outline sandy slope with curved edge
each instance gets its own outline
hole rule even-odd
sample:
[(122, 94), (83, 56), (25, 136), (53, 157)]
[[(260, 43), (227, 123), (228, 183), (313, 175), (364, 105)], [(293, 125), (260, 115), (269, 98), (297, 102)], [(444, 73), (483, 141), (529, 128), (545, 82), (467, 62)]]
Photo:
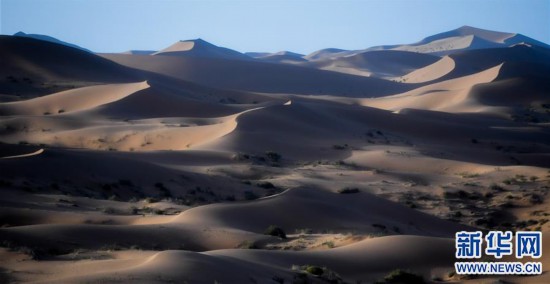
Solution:
[(376, 233), (379, 229), (371, 224), (382, 224), (390, 231), (397, 231), (406, 234), (414, 234), (434, 236), (450, 236), (458, 229), (467, 227), (443, 221), (399, 205), (394, 204), (367, 193), (348, 196), (315, 189), (300, 188), (290, 190), (273, 198), (259, 200), (251, 203), (210, 205), (188, 210), (180, 215), (172, 222), (186, 224), (201, 224), (206, 226), (235, 228), (255, 232), (261, 232), (270, 224), (278, 224), (291, 232), (303, 228), (309, 228), (315, 231), (322, 230), (338, 230)]
[[(402, 267), (416, 271), (430, 277), (434, 266), (449, 270), (452, 265), (453, 259), (449, 257), (454, 249), (454, 243), (449, 239), (408, 236), (393, 236), (365, 240), (352, 245), (322, 252), (302, 252), (251, 250), (221, 250), (202, 253), (196, 253), (183, 251), (165, 251), (153, 255), (145, 254), (140, 261), (126, 262), (119, 260), (114, 261), (118, 267), (83, 276), (68, 276), (75, 273), (67, 272), (67, 278), (51, 279), (43, 283), (49, 283), (57, 281), (80, 282), (111, 281), (115, 280), (124, 281), (131, 280), (138, 283), (170, 281), (194, 283), (211, 283), (222, 280), (229, 283), (246, 283), (254, 280), (260, 283), (268, 283), (276, 276), (288, 281), (292, 281), (294, 273), (291, 269), (293, 265), (313, 264), (326, 267), (340, 274), (347, 281), (374, 281), (382, 278), (384, 274), (398, 267)], [(417, 261), (418, 254), (425, 255), (422, 262)], [(237, 271), (247, 271), (243, 273), (234, 273)]]
[(363, 76), (371, 76), (381, 78), (391, 78), (405, 75), (413, 70), (420, 69), (437, 61), (439, 57), (426, 54), (402, 51), (390, 50), (381, 50), (379, 51), (367, 51), (345, 56), (329, 59), (319, 60), (302, 64), (305, 66), (309, 66), (321, 69)]
[(478, 84), (487, 83), (493, 81), (498, 75), (502, 64), (476, 74), (449, 80), (429, 85), (398, 95), (374, 99), (364, 99), (359, 102), (363, 105), (395, 111), (398, 111), (405, 108), (424, 109), (452, 112), (474, 112), (485, 111), (490, 108), (472, 99), (469, 96), (471, 88)]
[(254, 92), (307, 94), (311, 95), (326, 94), (357, 97), (374, 97), (398, 93), (412, 89), (412, 84), (405, 84), (374, 78), (369, 78), (299, 66), (292, 64), (279, 64), (248, 60), (233, 60), (218, 58), (205, 58), (170, 56), (146, 56), (119, 54), (101, 54), (103, 57), (129, 67), (153, 72), (217, 88)]
[(137, 83), (115, 84), (100, 85), (80, 88), (61, 92), (37, 98), (19, 102), (6, 103), (0, 104), (0, 112), (4, 115), (43, 115), (67, 113), (85, 110), (94, 108), (120, 100), (138, 91), (149, 88), (149, 84), (145, 81)]
[(453, 59), (446, 55), (445, 57), (430, 65), (420, 68), (402, 76), (401, 81), (409, 83), (420, 83), (432, 81), (442, 77), (452, 71), (455, 67), (455, 63)]
[[(231, 106), (196, 100), (171, 91), (161, 86), (151, 87), (146, 82), (130, 84), (106, 85), (87, 87), (20, 102), (0, 104), (0, 112), (14, 114), (7, 121), (15, 128), (23, 124), (29, 131), (10, 136), (5, 136), (4, 141), (11, 141), (15, 143), (22, 140), (61, 146), (96, 149), (143, 150), (185, 150), (217, 139), (233, 131), (237, 124), (237, 117), (249, 111), (284, 103), (283, 99), (256, 105)], [(37, 116), (44, 113), (61, 113), (60, 115), (46, 115), (41, 117)]]
[(42, 154), (44, 151), (44, 149), (40, 149), (34, 152), (25, 154), (10, 156), (0, 157), (0, 159), (5, 159), (22, 158), (29, 157)]

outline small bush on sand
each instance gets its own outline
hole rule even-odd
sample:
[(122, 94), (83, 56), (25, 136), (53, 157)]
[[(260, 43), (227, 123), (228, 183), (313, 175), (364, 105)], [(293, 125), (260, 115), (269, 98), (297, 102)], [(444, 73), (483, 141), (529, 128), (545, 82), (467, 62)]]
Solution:
[(283, 229), (279, 227), (274, 225), (270, 225), (265, 231), (264, 234), (266, 235), (275, 236), (283, 239), (287, 239), (286, 234)]
[(493, 183), (488, 187), (492, 190), (497, 191), (504, 191), (504, 188), (503, 188), (495, 183)]
[[(344, 283), (339, 275), (335, 272), (331, 270), (326, 267), (322, 267), (314, 265), (304, 265), (300, 266), (296, 265), (292, 265), (292, 270), (297, 271), (300, 276), (301, 280), (308, 280), (306, 276), (310, 275), (318, 279), (324, 280), (324, 282), (331, 283)], [(296, 283), (309, 283), (307, 282), (301, 281)]]
[(250, 191), (245, 191), (244, 194), (244, 199), (247, 200), (253, 200), (258, 199), (258, 197), (254, 192)]
[(244, 249), (260, 249), (254, 241), (250, 241), (246, 240), (244, 241), (238, 245), (237, 244), (237, 248)]
[(271, 160), (273, 162), (279, 162), (282, 157), (279, 153), (271, 151), (268, 151), (264, 154), (266, 154), (267, 158)]
[(417, 284), (426, 283), (423, 278), (422, 276), (409, 272), (399, 269), (398, 269), (389, 273), (389, 274), (385, 276), (383, 281), (379, 282), (380, 283), (406, 283)]
[(265, 189), (271, 189), (276, 187), (270, 182), (264, 181), (266, 182), (263, 182), (257, 183), (257, 186)]
[(348, 194), (359, 193), (359, 189), (357, 188), (346, 188), (348, 187), (340, 189), (337, 192), (341, 194)]
[(304, 271), (305, 271), (310, 274), (318, 276), (323, 274), (323, 268), (319, 267), (320, 266), (309, 265), (305, 267)]
[(344, 150), (348, 148), (348, 144), (341, 145), (335, 144), (334, 146), (333, 144), (333, 149), (338, 150)]

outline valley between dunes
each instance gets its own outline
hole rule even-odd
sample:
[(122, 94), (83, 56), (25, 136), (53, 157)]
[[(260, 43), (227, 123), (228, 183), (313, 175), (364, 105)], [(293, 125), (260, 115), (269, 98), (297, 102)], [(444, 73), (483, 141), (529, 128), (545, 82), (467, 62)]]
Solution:
[[(413, 273), (429, 283), (494, 283), (500, 279), (513, 283), (550, 283), (550, 197), (550, 47), (521, 35), (464, 27), (408, 45), (376, 47), (353, 51), (325, 49), (306, 56), (290, 52), (244, 54), (200, 40), (183, 41), (153, 53), (98, 54), (25, 36), (0, 36), (0, 208), (0, 282), (65, 283), (365, 283), (394, 283), (387, 275), (398, 269)], [(543, 274), (535, 276), (459, 276), (454, 273), (456, 231), (530, 230), (543, 231)]]

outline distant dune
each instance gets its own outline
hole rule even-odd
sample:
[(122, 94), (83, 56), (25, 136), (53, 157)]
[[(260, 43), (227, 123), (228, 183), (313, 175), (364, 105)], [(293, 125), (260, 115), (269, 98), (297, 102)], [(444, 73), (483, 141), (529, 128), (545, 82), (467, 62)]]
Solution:
[(173, 56), (196, 57), (216, 58), (233, 59), (238, 59), (245, 60), (250, 58), (243, 54), (233, 50), (226, 48), (216, 46), (201, 39), (197, 39), (195, 40), (181, 41), (177, 42), (170, 46), (164, 49), (154, 53), (151, 55)]

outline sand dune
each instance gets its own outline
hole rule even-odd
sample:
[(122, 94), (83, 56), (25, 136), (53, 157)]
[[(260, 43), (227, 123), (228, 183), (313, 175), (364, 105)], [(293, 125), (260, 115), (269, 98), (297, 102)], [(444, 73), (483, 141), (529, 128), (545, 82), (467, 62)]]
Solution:
[(0, 104), (0, 113), (3, 115), (46, 115), (67, 113), (95, 108), (124, 98), (138, 91), (149, 87), (146, 81), (139, 83), (118, 84), (106, 85), (102, 85), (80, 88), (66, 91), (34, 99), (19, 102)]
[[(390, 203), (369, 194), (363, 193), (353, 196), (338, 195), (334, 193), (326, 193), (319, 190), (307, 189), (294, 189), (272, 198), (257, 201), (253, 203), (210, 206), (206, 206), (186, 211), (173, 221), (188, 224), (201, 224), (207, 226), (237, 228), (254, 232), (261, 232), (271, 224), (277, 224), (291, 232), (305, 228), (315, 231), (330, 230), (367, 233), (376, 233), (382, 229), (372, 224), (380, 224), (387, 228), (381, 230), (390, 234), (411, 234), (433, 236), (449, 236), (462, 226), (456, 224), (443, 222), (405, 207)], [(246, 217), (254, 214), (254, 219)]]
[[(98, 82), (117, 82), (117, 83), (138, 81), (132, 71), (124, 67), (93, 54), (67, 46), (26, 37), (18, 37), (0, 36), (0, 55), (4, 66), (0, 70), (0, 75), (4, 78), (8, 76), (12, 76), (18, 80), (18, 86), (28, 84), (35, 89), (40, 88), (40, 83), (44, 82), (57, 81), (59, 85), (63, 82), (74, 85), (83, 82), (93, 83)], [(10, 83), (2, 82), (2, 88), (7, 88)], [(30, 82), (19, 82), (24, 81), (23, 77), (30, 79)]]
[(429, 85), (398, 95), (385, 97), (377, 99), (367, 99), (362, 101), (362, 104), (396, 111), (405, 108), (427, 109), (434, 110), (443, 110), (447, 112), (473, 112), (486, 111), (489, 107), (471, 100), (469, 94), (471, 89), (474, 85), (491, 82), (497, 78), (502, 65), (500, 65), (476, 74)]
[(454, 70), (455, 66), (455, 62), (451, 57), (445, 56), (436, 62), (427, 66), (420, 68), (402, 76), (401, 80), (404, 82), (413, 83), (421, 83), (426, 82), (433, 81), (442, 77)]
[[(405, 269), (429, 282), (451, 283), (497, 281), (493, 276), (469, 279), (454, 274), (454, 233), (461, 230), (523, 230), (549, 232), (548, 173), (550, 162), (549, 99), (550, 52), (546, 45), (520, 35), (463, 27), (408, 45), (381, 46), (363, 50), (324, 49), (306, 56), (289, 52), (243, 54), (199, 40), (181, 41), (161, 51), (97, 55), (66, 46), (25, 37), (0, 37), (0, 77), (0, 154), (0, 282), (75, 283), (102, 282), (163, 283), (278, 283), (377, 282), (396, 269)], [(544, 274), (536, 277), (497, 277), (517, 282), (547, 283), (548, 243), (545, 235)]]
[(368, 51), (346, 56), (337, 57), (333, 59), (327, 59), (317, 60), (305, 66), (314, 66), (321, 69), (357, 75), (370, 76), (383, 78), (401, 76), (419, 68), (429, 65), (437, 61), (439, 57), (410, 52), (406, 52), (390, 50), (384, 51)]
[(195, 57), (218, 58), (230, 59), (247, 60), (251, 60), (248, 56), (233, 50), (226, 48), (216, 46), (212, 44), (201, 39), (194, 39), (196, 40), (179, 41), (168, 47), (164, 49), (154, 53), (151, 55), (174, 56)]
[(481, 29), (468, 26), (463, 26), (457, 29), (430, 36), (414, 44), (402, 45), (381, 46), (370, 48), (372, 50), (388, 49), (410, 51), (424, 53), (429, 53), (441, 55), (446, 55), (454, 53), (458, 51), (495, 48), (503, 48), (510, 47), (519, 43), (526, 43), (547, 48), (548, 45), (520, 34), (499, 32)]
[(254, 58), (264, 61), (280, 63), (296, 63), (305, 62), (308, 60), (304, 59), (304, 55), (287, 51), (280, 51), (282, 52), (270, 53), (246, 53), (249, 55)]
[(242, 61), (207, 58), (147, 56), (112, 54), (103, 54), (104, 57), (123, 65), (138, 69), (145, 70), (217, 88), (256, 92), (275, 93), (320, 94), (328, 94), (341, 96), (364, 97), (374, 97), (398, 93), (413, 88), (413, 86), (392, 82), (375, 78), (367, 78), (286, 64), (277, 64), (249, 61)]
[[(435, 64), (415, 71), (410, 75), (426, 73), (431, 75), (427, 81), (435, 80), (432, 83), (473, 74), (490, 68), (503, 63), (512, 64), (519, 66), (526, 65), (522, 68), (517, 69), (522, 70), (531, 69), (527, 67), (534, 64), (543, 65), (550, 59), (550, 54), (547, 49), (534, 46), (530, 47), (526, 45), (517, 45), (510, 48), (495, 48), (465, 51), (449, 55), (449, 59), (442, 60), (439, 64)], [(450, 63), (452, 59), (453, 62), (452, 69)]]
[[(292, 265), (299, 263), (311, 263), (326, 266), (338, 273), (347, 281), (374, 281), (383, 277), (383, 273), (393, 270), (395, 264), (430, 276), (430, 265), (439, 265), (443, 267), (450, 267), (452, 259), (445, 256), (452, 248), (452, 242), (446, 239), (426, 238), (404, 236), (402, 237), (389, 237), (372, 240), (367, 240), (352, 246), (327, 252), (309, 253), (258, 251), (250, 250), (246, 251), (226, 250), (215, 251), (204, 254), (178, 251), (166, 251), (143, 259), (140, 264), (129, 265), (107, 272), (102, 272), (85, 277), (78, 277), (59, 279), (65, 281), (84, 281), (127, 280), (131, 279), (138, 282), (159, 281), (186, 281), (196, 283), (211, 283), (220, 279), (224, 279), (229, 282), (266, 281), (271, 281), (276, 276), (287, 281), (291, 281), (296, 273), (291, 270)], [(421, 263), (412, 261), (418, 253), (426, 253), (431, 256)], [(243, 274), (232, 272), (246, 269), (247, 273)], [(256, 263), (250, 263), (249, 259), (254, 259)], [(397, 255), (400, 261), (396, 262)]]
[(312, 53), (303, 58), (311, 61), (322, 60), (334, 60), (339, 58), (343, 58), (370, 51), (376, 51), (389, 50), (415, 52), (442, 56), (464, 51), (498, 48), (505, 49), (520, 44), (524, 44), (546, 48), (548, 48), (547, 44), (533, 39), (520, 34), (491, 31), (468, 26), (463, 26), (456, 29), (431, 36), (425, 38), (416, 43), (410, 44), (376, 46), (360, 50), (345, 50), (334, 48), (323, 49)]
[(326, 49), (322, 49), (314, 52), (305, 56), (305, 58), (311, 61), (316, 60), (329, 59), (335, 57), (343, 56), (348, 51), (346, 50), (335, 48), (328, 48)]
[(91, 51), (80, 46), (63, 41), (60, 40), (56, 38), (45, 35), (39, 34), (28, 34), (24, 32), (20, 31), (16, 33), (12, 36), (21, 37), (26, 37), (44, 41), (52, 42), (52, 43), (64, 45), (91, 53)]

